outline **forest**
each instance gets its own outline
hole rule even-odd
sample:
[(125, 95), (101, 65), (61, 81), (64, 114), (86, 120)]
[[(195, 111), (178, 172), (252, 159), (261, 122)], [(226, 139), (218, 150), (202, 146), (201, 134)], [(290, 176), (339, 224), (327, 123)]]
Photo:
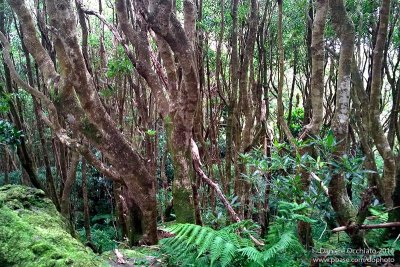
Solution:
[(400, 1), (394, 0), (95, 0), (0, 0), (0, 267), (69, 266), (400, 266), (400, 199)]

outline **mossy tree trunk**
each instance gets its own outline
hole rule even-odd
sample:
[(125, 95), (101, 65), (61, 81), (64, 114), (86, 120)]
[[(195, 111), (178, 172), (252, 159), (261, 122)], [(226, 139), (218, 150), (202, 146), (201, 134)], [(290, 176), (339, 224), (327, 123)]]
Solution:
[(70, 198), (72, 190), (76, 180), (76, 174), (80, 156), (78, 153), (74, 152), (71, 154), (70, 165), (68, 169), (67, 178), (64, 182), (63, 190), (61, 196), (60, 201), (61, 213), (67, 221), (70, 227), (70, 231), (73, 235), (74, 234), (74, 230), (72, 218), (71, 207), (71, 203)]
[[(190, 142), (199, 95), (198, 80), (198, 75), (195, 62), (194, 49), (192, 43), (195, 37), (195, 31), (196, 7), (193, 1), (186, 0), (183, 2), (184, 10), (184, 28), (181, 24), (172, 11), (172, 4), (168, 2), (151, 1), (149, 7), (150, 13), (147, 22), (152, 29), (156, 34), (161, 53), (167, 73), (170, 92), (169, 97), (170, 109), (165, 119), (166, 125), (171, 121), (171, 126), (169, 139), (174, 168), (174, 179), (173, 186), (174, 208), (178, 222), (195, 222), (192, 185), (192, 181), (190, 177), (191, 162), (190, 151)], [(179, 64), (182, 77), (178, 78), (173, 56), (175, 56)]]

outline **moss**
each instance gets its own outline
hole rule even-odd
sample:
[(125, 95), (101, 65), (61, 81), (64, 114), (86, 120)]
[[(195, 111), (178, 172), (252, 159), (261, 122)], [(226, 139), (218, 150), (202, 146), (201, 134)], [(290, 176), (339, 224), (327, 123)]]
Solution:
[(98, 130), (96, 126), (90, 121), (88, 117), (84, 117), (81, 121), (81, 125), (82, 125), (81, 129), (85, 135), (86, 136), (96, 141), (97, 142), (101, 142), (101, 140), (99, 138), (101, 135)]
[(66, 224), (50, 200), (46, 198), (43, 191), (22, 186), (14, 185), (0, 186), (0, 266), (24, 266), (28, 267), (65, 266), (105, 266), (95, 254), (89, 249), (85, 247), (68, 233)]
[(174, 185), (173, 191), (174, 201), (174, 209), (176, 216), (176, 222), (179, 223), (194, 223), (195, 221), (193, 206), (191, 202), (192, 192), (189, 190), (183, 187), (178, 187), (175, 183)]

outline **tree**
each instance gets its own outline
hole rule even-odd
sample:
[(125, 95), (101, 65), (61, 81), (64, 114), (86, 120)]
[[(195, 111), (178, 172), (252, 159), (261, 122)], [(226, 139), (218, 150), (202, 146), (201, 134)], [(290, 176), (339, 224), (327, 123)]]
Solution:
[[(157, 241), (156, 222), (155, 183), (154, 178), (150, 175), (138, 153), (134, 150), (107, 113), (99, 98), (98, 94), (93, 83), (93, 79), (87, 69), (77, 37), (75, 23), (75, 15), (70, 1), (47, 1), (46, 4), (50, 18), (50, 24), (55, 30), (54, 43), (57, 54), (57, 58), (61, 67), (60, 73), (56, 72), (53, 62), (37, 38), (33, 20), (24, 1), (8, 1), (20, 21), (26, 47), (35, 60), (45, 78), (46, 85), (59, 92), (60, 103), (64, 103), (62, 110), (57, 109), (47, 97), (21, 80), (15, 71), (11, 71), (14, 80), (31, 93), (45, 103), (50, 113), (50, 119), (46, 118), (46, 122), (53, 130), (61, 142), (82, 153), (91, 164), (97, 167), (110, 178), (122, 182), (126, 187), (130, 197), (127, 201), (130, 208), (138, 207), (140, 215), (142, 229), (144, 233), (144, 242), (153, 244)], [(73, 129), (81, 134), (106, 156), (110, 162), (110, 166), (106, 166), (95, 158), (86, 146), (69, 137), (59, 123), (58, 113), (66, 118)], [(14, 69), (11, 60), (6, 60), (9, 70)], [(7, 47), (7, 41), (2, 34), (2, 44)], [(129, 158), (129, 163), (125, 160)]]

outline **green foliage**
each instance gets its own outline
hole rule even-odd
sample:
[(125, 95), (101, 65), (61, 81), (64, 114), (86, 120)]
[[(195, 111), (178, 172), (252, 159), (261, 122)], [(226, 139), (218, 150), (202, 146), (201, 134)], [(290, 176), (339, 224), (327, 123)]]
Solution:
[(20, 138), (23, 136), (22, 131), (17, 130), (12, 124), (4, 120), (0, 119), (0, 145), (9, 145), (14, 146), (20, 144)]
[[(115, 231), (112, 226), (105, 226), (98, 224), (96, 224), (91, 227), (91, 233), (92, 241), (97, 249), (99, 253), (112, 250), (118, 247), (118, 244), (116, 240)], [(86, 229), (82, 228), (78, 230), (78, 232), (81, 240), (83, 240), (87, 242), (85, 234), (85, 230)]]
[[(288, 266), (297, 266), (301, 255), (304, 255), (304, 250), (296, 236), (296, 223), (300, 220), (312, 223), (316, 222), (305, 215), (308, 209), (304, 204), (300, 205), (293, 203), (282, 202), (279, 207), (280, 213), (276, 220), (270, 227), (269, 234), (265, 242), (265, 247), (256, 247), (250, 236), (260, 239), (257, 235), (256, 225), (249, 221), (244, 221), (230, 225), (219, 230), (216, 230), (209, 227), (190, 224), (176, 224), (165, 229), (176, 236), (161, 241), (161, 247), (163, 252), (169, 255), (169, 263), (173, 266), (287, 266), (283, 264), (286, 262)], [(284, 257), (281, 252), (285, 252)]]
[(147, 135), (151, 137), (154, 137), (157, 133), (157, 131), (152, 129), (148, 129), (146, 132)]
[[(9, 102), (11, 99), (13, 95), (14, 94), (5, 93), (3, 91), (0, 97), (0, 114), (8, 112), (10, 107), (9, 106)], [(2, 85), (0, 81), (0, 90), (2, 87)]]
[(384, 207), (380, 206), (369, 207), (369, 212), (370, 212), (372, 216), (374, 216), (381, 222), (387, 222), (388, 220), (388, 213), (385, 209)]
[(251, 261), (258, 260), (258, 258), (253, 258), (241, 252), (240, 249), (248, 247), (252, 245), (250, 240), (243, 238), (232, 231), (232, 228), (222, 229), (218, 231), (211, 228), (190, 224), (176, 224), (166, 229), (168, 231), (174, 233), (176, 237), (165, 239), (161, 241), (162, 249), (170, 255), (170, 263), (174, 266), (234, 266), (242, 261)]
[[(301, 131), (303, 127), (304, 113), (304, 109), (301, 107), (294, 107), (292, 111), (290, 124), (289, 127), (290, 130), (294, 136), (298, 136)], [(286, 114), (286, 118), (288, 115), (289, 114)]]
[(130, 74), (133, 70), (133, 66), (123, 49), (122, 46), (118, 46), (117, 53), (116, 57), (112, 58), (108, 61), (108, 65), (107, 76), (110, 78), (117, 77), (115, 76), (126, 74)]
[[(9, 175), (10, 184), (19, 184), (21, 181), (22, 174), (21, 170), (17, 170), (10, 172)], [(4, 174), (0, 174), (0, 185), (3, 185), (5, 181), (4, 180)]]

